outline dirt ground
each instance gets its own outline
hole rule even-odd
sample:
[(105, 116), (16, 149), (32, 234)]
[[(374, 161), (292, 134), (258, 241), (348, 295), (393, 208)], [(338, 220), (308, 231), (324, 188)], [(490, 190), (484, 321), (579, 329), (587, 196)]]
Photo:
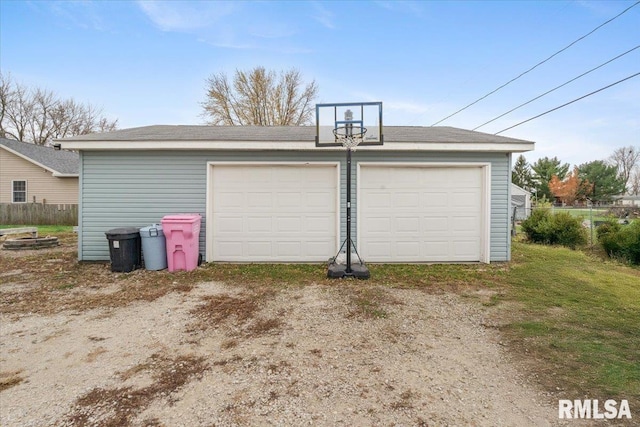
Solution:
[(320, 284), (280, 287), (224, 283), (182, 275), (174, 282), (168, 273), (142, 272), (125, 275), (110, 272), (106, 265), (77, 265), (72, 243), (46, 252), (0, 253), (0, 426), (247, 426), (260, 425), (473, 426), (531, 426), (580, 425), (576, 421), (560, 422), (553, 398), (531, 385), (531, 376), (509, 352), (495, 328), (488, 327), (491, 309), (460, 295), (368, 286), (366, 282), (340, 281), (331, 286)]

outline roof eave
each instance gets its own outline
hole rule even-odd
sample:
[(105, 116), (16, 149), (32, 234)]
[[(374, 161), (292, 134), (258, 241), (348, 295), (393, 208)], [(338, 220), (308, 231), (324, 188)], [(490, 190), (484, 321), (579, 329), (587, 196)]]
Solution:
[[(117, 141), (91, 141), (67, 140), (60, 142), (63, 149), (86, 151), (125, 151), (196, 150), (237, 151), (342, 151), (344, 147), (316, 147), (315, 143), (307, 141), (228, 141), (178, 140), (155, 141), (151, 140)], [(378, 146), (363, 146), (356, 149), (364, 151), (464, 151), (487, 152), (514, 152), (519, 153), (533, 150), (536, 143), (523, 141), (524, 142), (393, 142)]]
[(54, 177), (61, 178), (78, 178), (79, 176), (79, 174), (75, 174), (63, 173), (55, 172), (51, 175)]

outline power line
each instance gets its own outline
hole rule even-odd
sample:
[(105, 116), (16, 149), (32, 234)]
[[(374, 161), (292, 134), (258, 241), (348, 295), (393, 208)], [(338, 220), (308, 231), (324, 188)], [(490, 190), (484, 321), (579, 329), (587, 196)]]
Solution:
[(533, 120), (540, 117), (564, 107), (590, 96), (609, 88), (639, 75), (640, 75), (640, 72), (632, 75), (604, 87), (585, 95), (559, 106), (528, 119), (511, 126), (500, 131), (495, 133), (494, 135), (497, 135), (511, 129)]
[(634, 7), (640, 4), (640, 0), (635, 3), (624, 10), (617, 15), (603, 23), (586, 34), (575, 40), (565, 47), (535, 65), (509, 81), (483, 96), (448, 116), (430, 125), (434, 126), (454, 116), (479, 102), (527, 74), (539, 66), (543, 64), (585, 38), (592, 34), (596, 31), (619, 17)]
[(540, 95), (527, 101), (496, 117), (478, 126), (473, 129), (474, 131), (488, 124), (493, 122), (518, 109), (536, 100), (541, 98), (554, 91), (565, 86), (570, 83), (600, 68), (626, 55), (639, 48), (640, 48), (640, 45), (638, 45), (633, 48), (595, 67), (564, 83), (552, 89), (547, 91)]

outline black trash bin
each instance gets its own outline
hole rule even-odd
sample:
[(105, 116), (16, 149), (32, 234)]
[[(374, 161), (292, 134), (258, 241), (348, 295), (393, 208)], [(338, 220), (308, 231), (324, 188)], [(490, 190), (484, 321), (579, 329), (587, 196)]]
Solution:
[(141, 267), (141, 239), (138, 228), (133, 227), (114, 228), (105, 233), (109, 243), (109, 248), (111, 263), (111, 272), (130, 272)]

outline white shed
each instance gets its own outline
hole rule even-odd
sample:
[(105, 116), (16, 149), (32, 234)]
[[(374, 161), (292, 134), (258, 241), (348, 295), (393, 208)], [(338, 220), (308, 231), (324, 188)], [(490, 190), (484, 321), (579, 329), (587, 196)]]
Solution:
[(515, 208), (515, 220), (523, 220), (529, 217), (531, 210), (531, 193), (517, 185), (512, 183), (511, 186), (511, 210), (512, 216)]

